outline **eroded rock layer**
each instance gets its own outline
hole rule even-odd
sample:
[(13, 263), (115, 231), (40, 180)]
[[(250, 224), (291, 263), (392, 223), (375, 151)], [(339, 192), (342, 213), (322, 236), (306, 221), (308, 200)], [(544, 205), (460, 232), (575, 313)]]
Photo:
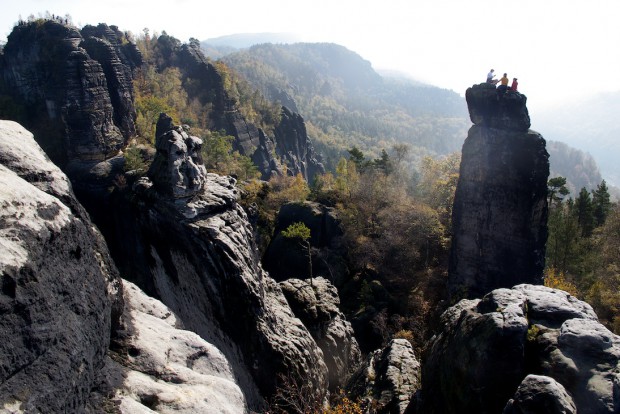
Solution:
[(39, 412), (43, 413), (84, 412), (104, 361), (112, 329), (117, 324), (122, 308), (120, 279), (103, 240), (74, 196), (67, 178), (47, 157), (36, 143), (30, 133), (14, 122), (0, 120), (0, 270), (2, 281), (0, 296), (0, 322), (2, 337), (0, 344), (0, 410), (10, 412)]

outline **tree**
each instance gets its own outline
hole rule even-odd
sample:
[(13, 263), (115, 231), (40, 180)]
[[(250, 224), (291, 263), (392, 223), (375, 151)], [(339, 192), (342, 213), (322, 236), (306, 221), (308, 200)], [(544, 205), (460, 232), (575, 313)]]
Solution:
[(282, 236), (289, 239), (293, 239), (297, 240), (302, 247), (306, 249), (307, 253), (308, 260), (309, 266), (310, 286), (313, 287), (312, 278), (312, 266), (311, 247), (310, 240), (311, 236), (311, 232), (309, 228), (302, 222), (295, 222), (287, 227), (286, 229), (281, 232)]
[(548, 191), (547, 189), (548, 197), (548, 203), (551, 207), (554, 203), (562, 202), (563, 198), (570, 193), (570, 192), (566, 186), (567, 181), (565, 177), (558, 176), (548, 180)]
[(612, 205), (610, 201), (610, 195), (607, 188), (605, 180), (603, 180), (592, 193), (593, 214), (594, 218), (594, 226), (598, 227), (602, 226), (605, 222), (610, 210)]
[(594, 228), (594, 220), (592, 198), (584, 186), (580, 191), (574, 205), (577, 221), (581, 229), (581, 233), (582, 237), (588, 237), (591, 235)]
[(556, 204), (554, 208), (550, 209), (548, 223), (549, 234), (548, 236), (546, 254), (546, 263), (548, 268), (556, 269), (558, 273), (565, 274), (572, 268), (575, 261), (578, 260), (579, 241), (580, 235), (578, 222), (573, 210), (573, 204), (571, 199), (569, 202)]
[(358, 171), (362, 171), (365, 166), (366, 166), (366, 162), (365, 157), (361, 150), (355, 146), (348, 150), (348, 151), (350, 155), (349, 160), (353, 162), (356, 166)]
[(392, 170), (392, 163), (388, 154), (385, 150), (386, 149), (382, 149), (381, 155), (380, 158), (374, 159), (373, 162), (374, 167), (379, 170), (386, 174), (391, 174)]

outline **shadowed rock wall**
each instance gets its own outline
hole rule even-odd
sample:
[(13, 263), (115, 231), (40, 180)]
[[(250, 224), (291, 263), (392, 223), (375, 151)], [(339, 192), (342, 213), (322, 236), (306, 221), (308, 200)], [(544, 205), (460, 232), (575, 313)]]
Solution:
[(497, 287), (511, 287), (520, 283), (542, 284), (547, 233), (547, 203), (546, 196), (549, 165), (545, 142), (541, 135), (528, 129), (530, 125), (525, 96), (512, 91), (500, 96), (492, 85), (480, 84), (468, 89), (466, 95), (473, 125), (463, 146), (459, 180), (456, 191), (453, 212), (453, 236), (449, 267), (449, 292), (454, 299), (480, 297)]

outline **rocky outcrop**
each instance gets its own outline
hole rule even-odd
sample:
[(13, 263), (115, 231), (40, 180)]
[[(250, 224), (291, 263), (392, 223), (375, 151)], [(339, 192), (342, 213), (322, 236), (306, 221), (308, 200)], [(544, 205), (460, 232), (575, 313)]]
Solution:
[(351, 396), (361, 398), (368, 407), (373, 407), (373, 413), (391, 413), (400, 414), (405, 412), (413, 395), (420, 388), (420, 364), (416, 358), (410, 342), (405, 339), (393, 339), (384, 349), (380, 349), (370, 353), (364, 363), (353, 376), (346, 387)]
[(323, 352), (324, 358), (329, 374), (329, 388), (333, 391), (344, 386), (345, 382), (361, 362), (361, 354), (351, 326), (339, 308), (340, 301), (337, 290), (329, 281), (322, 277), (312, 278), (311, 282), (297, 279), (289, 279), (280, 283), (283, 293), (295, 315), (299, 317)]
[(286, 164), (289, 171), (292, 175), (302, 174), (307, 181), (311, 183), (316, 175), (325, 173), (325, 169), (315, 152), (307, 133), (303, 118), (298, 114), (291, 111), (283, 105), (281, 113), (281, 120), (274, 130), (276, 146), (276, 152), (280, 158)]
[(162, 112), (159, 118), (156, 128), (156, 155), (147, 174), (154, 184), (157, 191), (169, 197), (178, 198), (190, 197), (203, 191), (206, 180), (206, 169), (202, 163), (200, 152), (203, 141), (198, 137), (188, 135), (189, 127), (174, 126), (170, 117)]
[(511, 92), (499, 96), (492, 86), (478, 85), (466, 90), (471, 118), (474, 123), (463, 146), (460, 173), (453, 208), (453, 235), (449, 267), (449, 291), (453, 298), (473, 298), (482, 296), (495, 288), (510, 287), (520, 283), (542, 284), (547, 230), (547, 206), (546, 195), (549, 164), (544, 138), (529, 128), (525, 96)]
[(6, 412), (43, 412), (47, 413), (84, 412), (89, 403), (90, 394), (98, 382), (98, 374), (103, 365), (112, 329), (118, 321), (122, 307), (120, 279), (103, 240), (74, 196), (67, 178), (46, 156), (28, 131), (14, 122), (0, 120), (0, 232), (2, 288), (0, 295), (0, 322), (2, 338), (0, 342), (0, 407)]
[(248, 412), (243, 393), (235, 382), (232, 369), (225, 357), (217, 348), (194, 333), (183, 329), (183, 325), (173, 312), (160, 302), (147, 296), (134, 284), (124, 281), (125, 311), (122, 317), (122, 327), (116, 340), (103, 372), (107, 382), (108, 391), (106, 397), (108, 406), (116, 406), (119, 412), (130, 414), (146, 412), (171, 413), (191, 413), (206, 412), (233, 414)]
[(57, 20), (40, 20), (16, 26), (8, 38), (0, 68), (5, 92), (14, 99), (16, 105), (24, 105), (27, 112), (25, 118), (41, 145), (54, 161), (64, 168), (69, 163), (87, 163), (99, 162), (117, 155), (127, 138), (135, 133), (131, 70), (142, 62), (134, 45), (121, 45), (127, 38), (118, 31), (104, 25), (86, 28), (87, 37), (83, 37), (79, 30)]
[(91, 58), (99, 62), (104, 72), (109, 95), (113, 110), (114, 124), (118, 126), (126, 140), (136, 135), (135, 121), (136, 111), (133, 102), (133, 69), (142, 65), (142, 55), (135, 43), (127, 41), (126, 35), (119, 31), (116, 26), (109, 26), (102, 23), (95, 27), (88, 25), (81, 30), (84, 40), (81, 44)]
[(308, 259), (306, 250), (282, 236), (281, 232), (293, 223), (302, 222), (310, 229), (312, 252), (312, 268), (314, 274), (326, 277), (333, 283), (338, 286), (342, 284), (348, 275), (348, 269), (345, 257), (346, 253), (342, 239), (343, 233), (335, 209), (313, 202), (306, 202), (300, 203), (289, 203), (282, 206), (278, 214), (274, 231), (274, 236), (263, 257), (263, 264), (273, 278), (280, 281), (292, 278), (305, 278), (309, 277)]
[[(264, 272), (256, 255), (252, 229), (242, 208), (237, 202), (238, 193), (234, 179), (207, 173), (202, 191), (193, 191), (185, 197), (177, 197), (169, 180), (155, 181), (168, 174), (152, 170), (147, 177), (141, 179), (135, 184), (133, 193), (128, 196), (132, 204), (126, 213), (118, 210), (116, 227), (122, 230), (111, 243), (118, 245), (115, 258), (124, 274), (149, 294), (159, 299), (175, 313), (186, 327), (219, 348), (230, 362), (235, 381), (242, 388), (250, 409), (260, 409), (264, 397), (269, 397), (281, 383), (281, 377), (285, 374), (310, 384), (313, 394), (320, 397), (325, 395), (327, 387), (327, 372), (322, 353), (304, 326), (294, 315), (276, 282)], [(176, 154), (183, 160), (190, 155)]]
[(482, 84), (474, 85), (466, 91), (466, 98), (472, 123), (485, 127), (506, 130), (525, 132), (530, 128), (531, 124), (528, 111), (526, 105), (527, 100), (526, 96), (520, 93), (511, 91), (501, 94), (493, 84), (483, 83)]
[[(562, 291), (534, 285), (519, 285), (511, 289), (496, 289), (482, 299), (463, 300), (442, 314), (442, 329), (431, 341), (422, 371), (423, 384), (419, 405), (412, 404), (410, 412), (429, 413), (499, 413), (506, 406), (507, 413), (526, 412), (530, 404), (545, 404), (557, 412), (570, 412), (571, 398), (578, 413), (614, 413), (619, 411), (618, 386), (620, 378), (620, 337), (613, 334), (597, 321), (597, 317), (590, 306)], [(527, 378), (528, 374), (541, 375), (553, 379)], [(530, 394), (536, 401), (528, 401)]]
[(577, 412), (572, 399), (563, 386), (552, 378), (544, 376), (529, 374), (522, 382), (519, 386), (514, 396), (508, 403), (504, 409), (503, 414), (524, 414), (528, 413), (567, 414), (574, 414)]

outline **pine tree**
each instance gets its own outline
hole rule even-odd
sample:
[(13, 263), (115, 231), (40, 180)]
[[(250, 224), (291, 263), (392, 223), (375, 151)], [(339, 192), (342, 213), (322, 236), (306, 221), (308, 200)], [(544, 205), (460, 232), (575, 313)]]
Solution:
[(581, 229), (581, 233), (582, 237), (587, 237), (591, 236), (594, 226), (593, 204), (589, 192), (583, 187), (575, 201), (574, 210), (579, 225)]
[(567, 181), (565, 177), (558, 176), (548, 180), (548, 188), (547, 192), (548, 194), (548, 201), (549, 205), (556, 203), (561, 202), (566, 195), (570, 192), (566, 186)]
[(598, 227), (602, 226), (605, 222), (610, 210), (612, 205), (610, 199), (610, 195), (608, 191), (605, 180), (603, 180), (592, 193), (593, 203), (594, 226)]

